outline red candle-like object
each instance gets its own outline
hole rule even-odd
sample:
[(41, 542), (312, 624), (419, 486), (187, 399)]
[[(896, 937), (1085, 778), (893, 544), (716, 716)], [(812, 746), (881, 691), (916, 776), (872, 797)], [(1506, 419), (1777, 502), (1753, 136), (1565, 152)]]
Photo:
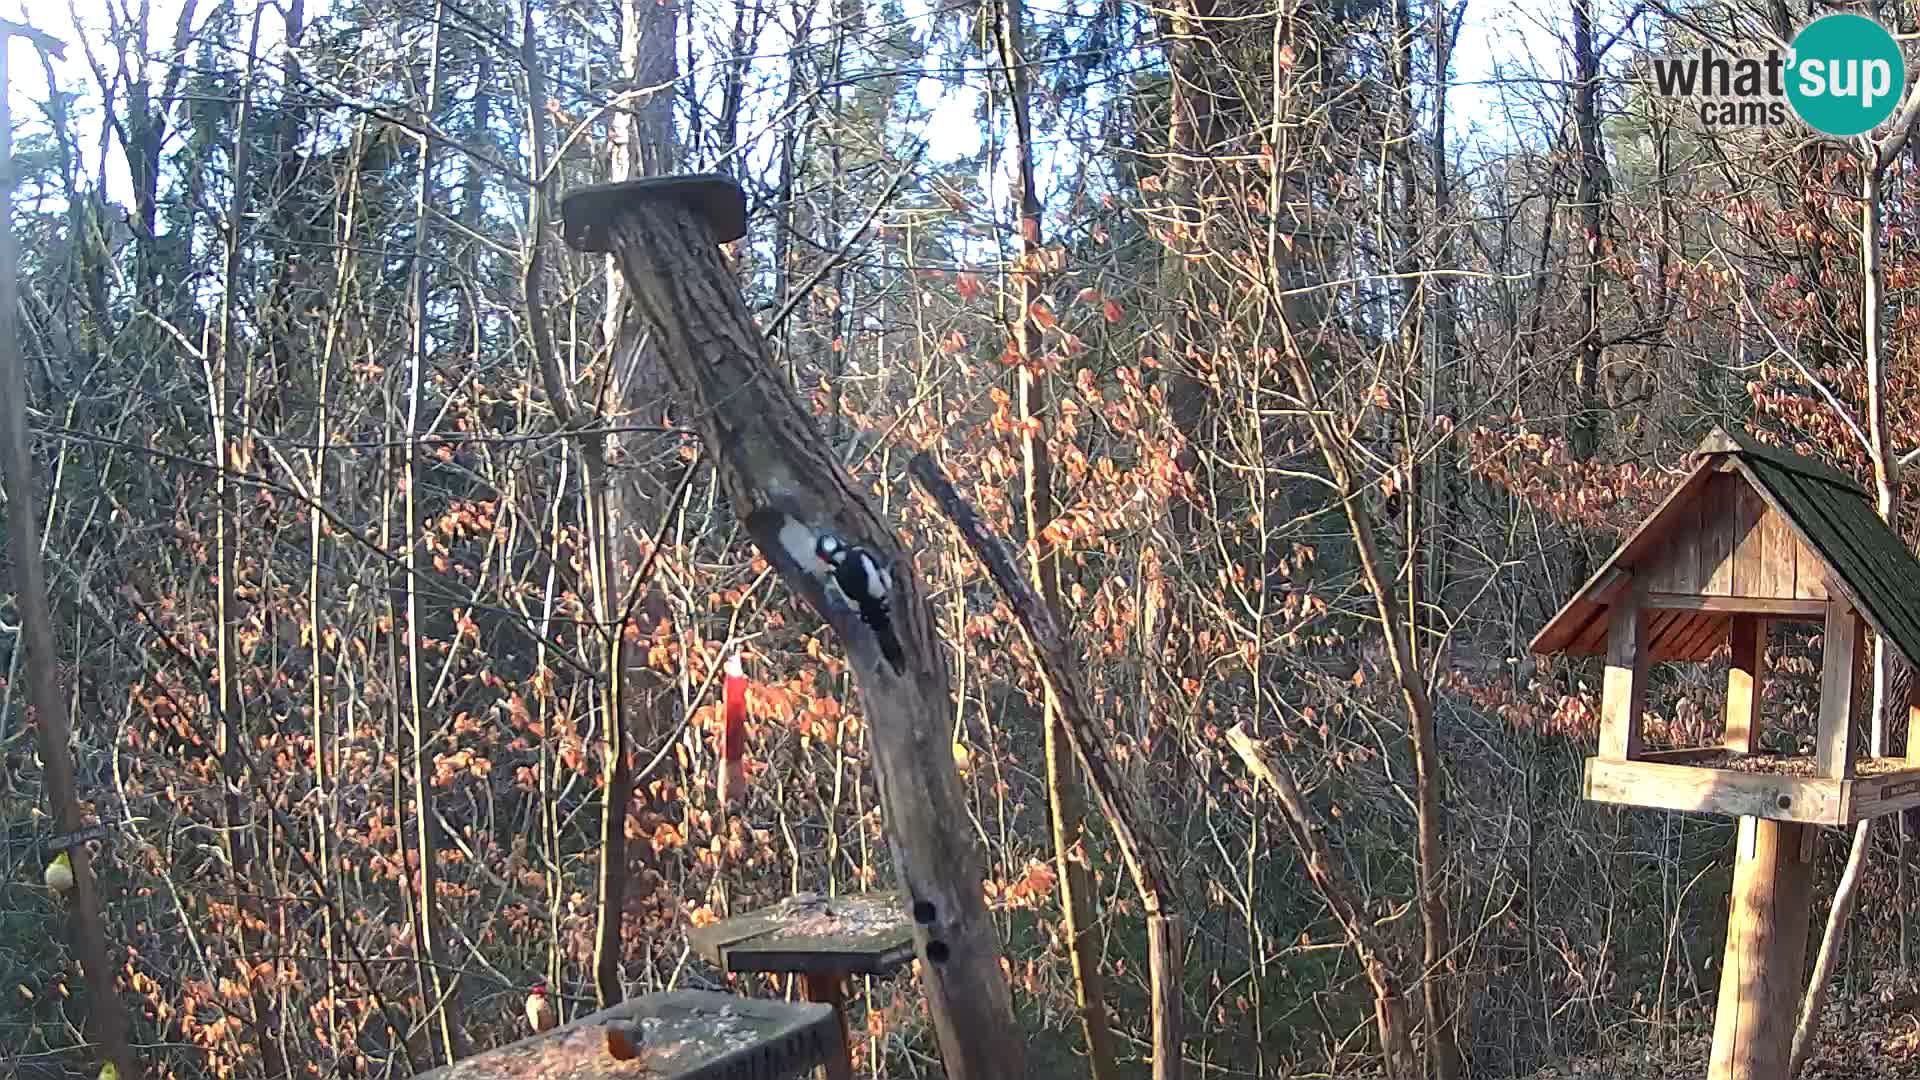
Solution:
[(735, 807), (743, 800), (745, 792), (745, 700), (747, 681), (737, 654), (726, 661), (723, 685), (723, 702), (724, 724), (721, 742), (721, 759), (717, 785), (719, 799), (723, 806)]

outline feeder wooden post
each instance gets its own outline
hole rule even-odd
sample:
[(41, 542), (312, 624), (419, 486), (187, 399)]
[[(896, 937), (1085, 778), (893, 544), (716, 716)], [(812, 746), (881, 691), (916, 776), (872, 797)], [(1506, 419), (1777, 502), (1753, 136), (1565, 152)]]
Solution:
[(1855, 682), (1865, 642), (1855, 610), (1835, 590), (1831, 590), (1824, 625), (1823, 664), (1815, 757), (1818, 776), (1845, 779), (1854, 776), (1853, 747), (1853, 716), (1855, 705)]
[(1642, 605), (1645, 589), (1643, 582), (1629, 582), (1609, 611), (1609, 620), (1598, 754), (1608, 760), (1633, 760), (1641, 755), (1643, 742), (1641, 721), (1650, 655), (1646, 613)]
[(850, 1031), (845, 1010), (844, 977), (836, 973), (810, 972), (802, 975), (803, 998), (810, 1002), (827, 1004), (834, 1010), (840, 1038), (839, 1053), (831, 1056), (821, 1067), (821, 1080), (853, 1080)]
[(1915, 676), (1909, 707), (1909, 718), (1907, 730), (1907, 760), (1910, 765), (1920, 762), (1920, 676)]
[(1740, 615), (1731, 619), (1729, 632), (1731, 657), (1726, 705), (1723, 745), (1729, 750), (1741, 753), (1751, 753), (1756, 749), (1765, 676), (1764, 666), (1769, 627), (1767, 619), (1749, 615)]
[(1802, 858), (1804, 834), (1819, 828), (1809, 824), (1740, 817), (1730, 912), (1708, 1080), (1785, 1080), (1800, 995), (1804, 983), (1812, 885), (1812, 863)]

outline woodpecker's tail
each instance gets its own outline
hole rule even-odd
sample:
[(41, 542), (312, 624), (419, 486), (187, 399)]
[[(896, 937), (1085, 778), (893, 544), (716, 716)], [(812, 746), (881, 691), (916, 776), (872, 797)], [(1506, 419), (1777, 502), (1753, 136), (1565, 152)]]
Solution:
[(902, 648), (890, 624), (882, 624), (873, 628), (884, 656), (897, 674), (904, 674), (904, 657)]

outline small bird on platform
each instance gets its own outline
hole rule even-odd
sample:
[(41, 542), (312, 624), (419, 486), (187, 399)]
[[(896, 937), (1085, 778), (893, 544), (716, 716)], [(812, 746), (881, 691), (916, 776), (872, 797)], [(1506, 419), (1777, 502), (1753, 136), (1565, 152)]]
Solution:
[(75, 879), (70, 858), (67, 853), (62, 852), (45, 869), (44, 878), (46, 886), (57, 893), (65, 894), (74, 887)]
[(616, 1020), (607, 1022), (605, 1026), (606, 1051), (615, 1059), (622, 1061), (632, 1060), (638, 1056), (644, 1043), (644, 1032), (638, 1018), (629, 1020)]
[(557, 1023), (557, 1014), (547, 995), (547, 987), (544, 982), (535, 985), (531, 990), (526, 1002), (526, 1014), (530, 1025), (534, 1033), (543, 1033), (555, 1027)]

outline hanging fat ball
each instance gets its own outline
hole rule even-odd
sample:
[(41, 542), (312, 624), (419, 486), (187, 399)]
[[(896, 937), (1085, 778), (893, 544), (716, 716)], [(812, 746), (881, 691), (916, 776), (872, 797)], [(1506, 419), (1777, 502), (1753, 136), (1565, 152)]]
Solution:
[(46, 867), (44, 878), (46, 886), (57, 893), (64, 894), (71, 890), (76, 882), (70, 858), (67, 853), (62, 852)]
[(555, 1027), (557, 1023), (557, 1012), (547, 996), (548, 992), (545, 983), (539, 983), (532, 988), (526, 1002), (526, 1013), (531, 1029), (536, 1033), (543, 1033)]
[(716, 782), (717, 793), (722, 807), (736, 807), (743, 801), (745, 792), (745, 698), (747, 683), (738, 654), (726, 660), (723, 687), (723, 725), (720, 767)]
[(639, 1022), (635, 1019), (610, 1021), (605, 1025), (605, 1038), (607, 1051), (614, 1059), (622, 1061), (632, 1060), (637, 1057), (644, 1042), (644, 1034)]

